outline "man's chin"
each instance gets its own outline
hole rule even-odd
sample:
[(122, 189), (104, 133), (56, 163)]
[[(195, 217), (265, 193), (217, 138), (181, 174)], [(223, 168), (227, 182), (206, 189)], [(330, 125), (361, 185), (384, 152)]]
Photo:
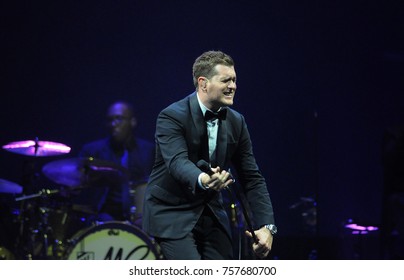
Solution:
[(222, 106), (232, 106), (233, 104), (233, 100), (226, 100), (224, 101)]

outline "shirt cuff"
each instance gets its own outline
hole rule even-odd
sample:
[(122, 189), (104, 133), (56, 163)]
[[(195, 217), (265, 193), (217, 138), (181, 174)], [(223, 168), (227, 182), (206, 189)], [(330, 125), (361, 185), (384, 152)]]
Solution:
[(204, 186), (203, 185), (201, 181), (201, 178), (203, 174), (204, 174), (206, 173), (201, 173), (198, 177), (198, 185), (201, 189), (205, 190), (209, 189)]

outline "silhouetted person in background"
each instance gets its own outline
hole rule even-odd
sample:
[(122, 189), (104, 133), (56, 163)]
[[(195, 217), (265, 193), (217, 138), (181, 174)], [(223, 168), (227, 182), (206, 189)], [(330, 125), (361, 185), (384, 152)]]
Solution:
[(135, 136), (134, 130), (137, 125), (137, 120), (134, 114), (134, 110), (131, 104), (121, 101), (117, 101), (109, 106), (106, 117), (106, 122), (109, 134), (108, 137), (86, 144), (82, 148), (79, 154), (80, 157), (91, 157), (97, 160), (104, 160), (123, 167), (125, 175), (124, 178), (107, 178), (95, 183), (101, 185), (84, 189), (80, 195), (80, 204), (89, 205), (97, 213), (96, 219), (100, 221), (107, 221), (114, 220), (118, 221), (127, 220), (140, 227), (142, 215), (143, 201), (144, 190), (154, 162), (155, 147), (153, 143)]

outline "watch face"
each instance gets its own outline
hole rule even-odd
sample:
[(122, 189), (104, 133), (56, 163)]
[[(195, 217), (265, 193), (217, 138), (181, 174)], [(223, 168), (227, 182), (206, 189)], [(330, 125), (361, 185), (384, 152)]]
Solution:
[(275, 225), (271, 224), (271, 226), (270, 224), (268, 228), (272, 234), (276, 234), (277, 232), (277, 227)]

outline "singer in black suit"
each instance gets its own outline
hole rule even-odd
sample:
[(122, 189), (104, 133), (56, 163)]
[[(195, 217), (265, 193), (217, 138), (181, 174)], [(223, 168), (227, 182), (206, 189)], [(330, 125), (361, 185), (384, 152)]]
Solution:
[[(261, 174), (254, 157), (249, 133), (243, 115), (228, 107), (233, 104), (236, 88), (236, 74), (232, 57), (220, 51), (209, 51), (204, 53), (195, 60), (193, 67), (193, 77), (196, 91), (162, 110), (157, 118), (155, 135), (156, 147), (156, 157), (153, 169), (146, 189), (143, 214), (143, 229), (157, 240), (166, 259), (233, 259), (231, 233), (228, 217), (224, 208), (221, 191), (227, 187), (232, 188), (233, 179), (229, 167), (233, 167), (252, 212), (255, 226), (254, 232), (259, 242), (252, 242), (252, 249), (258, 257), (263, 258), (268, 255), (272, 247), (273, 235), (276, 231), (272, 206), (265, 179)], [(251, 232), (246, 231), (246, 235), (252, 237)]]

